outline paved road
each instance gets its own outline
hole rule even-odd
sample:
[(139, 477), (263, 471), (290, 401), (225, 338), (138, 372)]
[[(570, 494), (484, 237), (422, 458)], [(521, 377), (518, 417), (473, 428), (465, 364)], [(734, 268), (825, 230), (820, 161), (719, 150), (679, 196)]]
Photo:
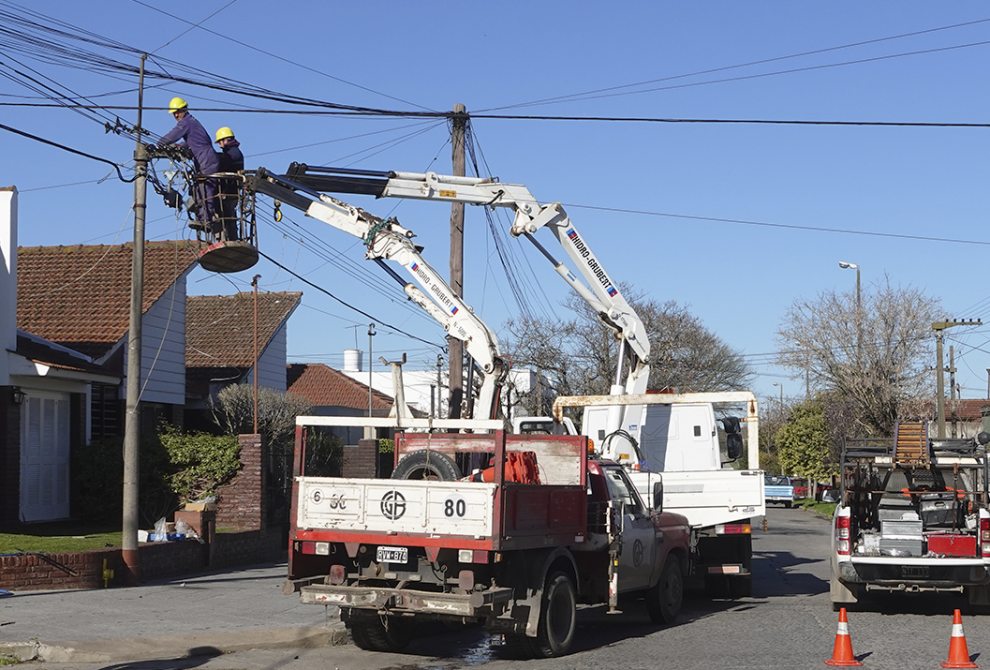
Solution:
[[(403, 654), (369, 653), (349, 645), (309, 649), (249, 651), (164, 662), (61, 664), (61, 670), (95, 670), (106, 667), (146, 670), (193, 668), (208, 670), (267, 670), (289, 665), (294, 670), (357, 670), (449, 670), (471, 666), (492, 670), (512, 667), (581, 670), (595, 668), (707, 670), (725, 668), (822, 668), (831, 655), (838, 621), (828, 599), (828, 569), (829, 523), (802, 511), (773, 508), (768, 512), (768, 530), (754, 532), (756, 578), (753, 597), (738, 601), (708, 601), (699, 592), (690, 594), (678, 626), (658, 628), (650, 624), (642, 603), (630, 604), (622, 616), (606, 616), (601, 608), (584, 609), (580, 614), (578, 640), (574, 653), (565, 658), (534, 662), (504, 658), (498, 641), (476, 627), (451, 631), (439, 626), (425, 629)], [(947, 657), (953, 608), (962, 606), (962, 599), (944, 596), (881, 601), (849, 615), (853, 649), (868, 669), (938, 668)], [(295, 598), (282, 596), (277, 590), (274, 574), (266, 586), (261, 586), (273, 568), (260, 568), (245, 581), (259, 589), (236, 612), (229, 609), (234, 601), (214, 600), (196, 608), (196, 616), (224, 620), (216, 625), (240, 627), (260, 636), (269, 627), (292, 620), (306, 626), (321, 623), (325, 613), (319, 608), (295, 606)], [(964, 622), (970, 654), (990, 653), (990, 617), (965, 617)], [(179, 625), (170, 616), (160, 622), (162, 629)], [(176, 591), (190, 586), (173, 584), (156, 587)], [(7, 610), (0, 610), (0, 619), (8, 618)], [(236, 591), (237, 581), (224, 586)], [(130, 623), (120, 616), (119, 627)]]

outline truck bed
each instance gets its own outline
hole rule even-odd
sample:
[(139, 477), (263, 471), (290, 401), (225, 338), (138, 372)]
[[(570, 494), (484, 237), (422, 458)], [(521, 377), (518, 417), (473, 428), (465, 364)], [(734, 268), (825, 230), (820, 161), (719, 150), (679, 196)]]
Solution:
[(631, 477), (644, 500), (652, 500), (652, 485), (662, 479), (664, 490), (664, 510), (685, 516), (692, 528), (701, 528), (739, 521), (766, 513), (763, 485), (763, 472), (751, 470), (717, 470), (655, 473), (631, 473)]

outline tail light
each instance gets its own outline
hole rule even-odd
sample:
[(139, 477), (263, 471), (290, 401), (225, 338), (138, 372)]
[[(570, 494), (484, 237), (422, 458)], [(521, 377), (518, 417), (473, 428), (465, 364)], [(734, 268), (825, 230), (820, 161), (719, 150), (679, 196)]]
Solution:
[[(838, 516), (835, 522), (835, 536), (837, 553), (841, 555), (850, 555), (851, 518), (847, 516)], [(988, 536), (990, 536), (990, 526), (988, 526)]]
[(984, 556), (990, 556), (990, 518), (980, 518), (980, 544), (981, 554)]

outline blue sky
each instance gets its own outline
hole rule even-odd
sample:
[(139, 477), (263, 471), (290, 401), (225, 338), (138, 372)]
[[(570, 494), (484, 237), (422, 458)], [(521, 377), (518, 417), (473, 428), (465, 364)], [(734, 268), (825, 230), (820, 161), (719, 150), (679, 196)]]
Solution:
[[(729, 120), (960, 123), (986, 123), (990, 9), (984, 3), (871, 2), (500, 2), (305, 2), (274, 4), (248, 0), (208, 0), (180, 5), (118, 0), (83, 4), (34, 0), (30, 10), (152, 54), (154, 66), (176, 74), (186, 66), (251, 85), (283, 94), (360, 107), (405, 111), (446, 111), (459, 102), (476, 114)], [(526, 185), (541, 202), (561, 201), (610, 274), (658, 301), (676, 300), (744, 356), (758, 374), (753, 390), (764, 397), (803, 398), (804, 382), (771, 365), (775, 332), (788, 304), (828, 289), (855, 291), (855, 273), (838, 267), (838, 260), (860, 264), (864, 289), (883, 278), (936, 295), (954, 318), (990, 318), (985, 262), (990, 236), (986, 233), (988, 128), (476, 119), (472, 122), (483, 173)], [(161, 136), (174, 125), (164, 108), (173, 94), (183, 96), (209, 131), (230, 125), (242, 143), (247, 167), (283, 171), (291, 161), (364, 169), (450, 172), (449, 132), (443, 120), (272, 114), (291, 105), (153, 78), (145, 95), (145, 127)], [(20, 243), (27, 246), (131, 241), (133, 186), (118, 181), (108, 165), (1, 131), (0, 183), (20, 189)], [(415, 367), (432, 365), (438, 352), (443, 340), (441, 327), (406, 302), (398, 287), (367, 260), (358, 241), (287, 208), (277, 227), (268, 207), (258, 226), (261, 252), (376, 318), (374, 357), (399, 358), (404, 350)], [(105, 132), (100, 122), (64, 107), (23, 106), (50, 102), (23, 85), (25, 74), (109, 107), (128, 125), (136, 120), (135, 76), (125, 73), (104, 74), (44, 61), (13, 37), (0, 40), (0, 123), (129, 167), (134, 140)], [(290, 322), (289, 360), (342, 365), (345, 347), (367, 348), (368, 320), (264, 260), (251, 271), (222, 277), (197, 269), (189, 281), (190, 294), (225, 294), (248, 289), (256, 272), (261, 290), (303, 290), (303, 304)], [(466, 210), (465, 300), (504, 338), (503, 322), (519, 313), (481, 208)], [(429, 263), (447, 273), (449, 206), (374, 199), (345, 198), (380, 216), (393, 215), (416, 233)], [(985, 397), (990, 361), (989, 326), (948, 330), (964, 398)], [(567, 288), (527, 243), (509, 240), (536, 312), (561, 315)], [(153, 193), (149, 195), (148, 238), (175, 239), (190, 234)], [(87, 47), (136, 66), (136, 55)], [(0, 2), (0, 12), (23, 14), (16, 3)]]

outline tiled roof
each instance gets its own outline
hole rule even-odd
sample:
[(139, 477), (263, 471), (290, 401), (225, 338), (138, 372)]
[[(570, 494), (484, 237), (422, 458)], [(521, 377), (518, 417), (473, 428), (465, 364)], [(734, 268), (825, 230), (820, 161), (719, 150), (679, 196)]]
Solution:
[[(368, 386), (359, 382), (324, 364), (288, 364), (287, 369), (287, 394), (292, 397), (303, 399), (315, 407), (325, 406), (354, 408), (368, 410)], [(394, 402), (391, 396), (372, 390), (372, 410), (390, 409)]]
[[(88, 245), (45, 247), (22, 247), (18, 249), (17, 325), (20, 329), (99, 359), (128, 332), (129, 325), (132, 253), (133, 243), (122, 245)], [(143, 311), (147, 310), (185, 272), (196, 262), (196, 245), (185, 240), (146, 243), (144, 259)]]
[[(242, 292), (235, 295), (223, 296), (187, 296), (186, 317), (186, 368), (216, 368), (221, 367), (250, 368), (254, 363), (254, 292)], [(301, 301), (302, 292), (276, 292), (272, 293), (258, 293), (258, 350), (259, 356)]]

